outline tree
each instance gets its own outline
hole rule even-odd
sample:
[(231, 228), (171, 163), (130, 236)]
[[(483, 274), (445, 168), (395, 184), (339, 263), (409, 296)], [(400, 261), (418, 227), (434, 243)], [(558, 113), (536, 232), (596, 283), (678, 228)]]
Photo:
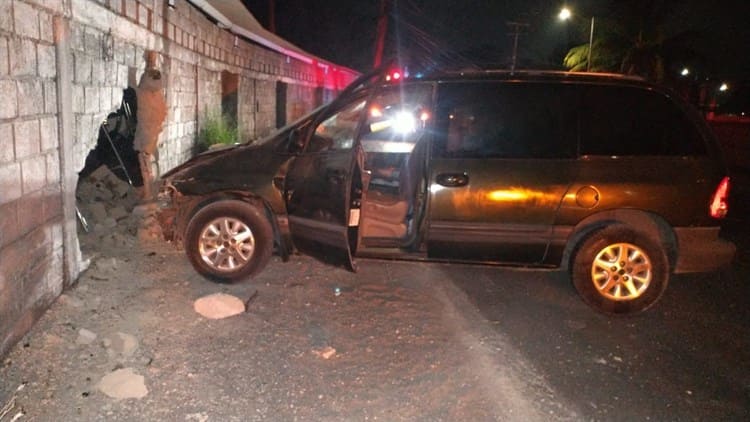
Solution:
[[(656, 82), (666, 82), (668, 71), (676, 60), (697, 60), (697, 53), (690, 47), (695, 38), (694, 31), (684, 31), (672, 34), (666, 34), (665, 25), (670, 12), (676, 4), (675, 0), (648, 1), (642, 0), (627, 1), (613, 6), (612, 13), (618, 19), (598, 18), (594, 36), (594, 43), (591, 56), (591, 70), (601, 72), (618, 72), (631, 75), (637, 75)], [(572, 71), (581, 71), (587, 68), (588, 43), (570, 48), (563, 61), (563, 66)]]

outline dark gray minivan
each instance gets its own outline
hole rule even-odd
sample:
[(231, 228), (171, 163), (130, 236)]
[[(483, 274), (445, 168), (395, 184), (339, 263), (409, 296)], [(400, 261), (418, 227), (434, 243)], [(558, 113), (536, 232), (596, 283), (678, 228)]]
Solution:
[(727, 212), (729, 178), (716, 142), (700, 116), (669, 92), (638, 79), (617, 75), (540, 72), (481, 71), (449, 73), (396, 81), (377, 71), (362, 77), (333, 101), (262, 141), (200, 155), (164, 175), (163, 206), (160, 219), (166, 236), (182, 244), (194, 269), (211, 279), (228, 282), (247, 278), (263, 269), (274, 249), (286, 260), (294, 249), (355, 270), (355, 257), (430, 260), (566, 268), (585, 303), (605, 313), (628, 313), (646, 310), (662, 296), (671, 273), (713, 271), (729, 263), (735, 246), (719, 237), (719, 221)]

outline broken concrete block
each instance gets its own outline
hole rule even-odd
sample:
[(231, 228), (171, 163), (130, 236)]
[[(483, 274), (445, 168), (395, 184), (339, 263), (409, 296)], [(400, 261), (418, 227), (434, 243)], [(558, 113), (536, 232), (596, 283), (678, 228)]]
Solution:
[(119, 264), (118, 259), (114, 258), (104, 258), (97, 260), (95, 266), (98, 271), (102, 273), (111, 273), (117, 271)]
[(134, 207), (132, 213), (134, 215), (138, 217), (143, 217), (147, 215), (152, 215), (158, 210), (157, 204), (153, 203), (143, 204)]
[(328, 346), (324, 348), (312, 351), (313, 353), (322, 358), (327, 360), (335, 356), (336, 355), (336, 351), (337, 350), (332, 347)]
[(89, 223), (101, 223), (107, 218), (107, 214), (104, 202), (94, 202), (90, 204), (89, 203), (88, 207), (92, 222), (91, 220)]
[(123, 368), (115, 371), (104, 376), (98, 384), (98, 389), (109, 397), (117, 399), (142, 398), (148, 394), (148, 390), (146, 386), (144, 377), (135, 373), (133, 368)]
[(125, 209), (123, 206), (119, 205), (114, 207), (109, 211), (109, 216), (114, 219), (119, 221), (120, 220), (129, 216), (129, 214)]
[(75, 343), (82, 345), (86, 345), (90, 344), (97, 338), (97, 334), (91, 331), (84, 328), (81, 328), (78, 332), (78, 337)]
[(138, 347), (138, 340), (132, 335), (120, 332), (118, 332), (106, 340), (110, 341), (104, 343), (108, 350), (112, 352), (112, 355), (119, 355), (123, 357), (130, 357), (134, 354)]
[(245, 312), (245, 305), (240, 299), (234, 296), (222, 293), (216, 293), (197, 299), (194, 303), (194, 310), (206, 318), (211, 319), (221, 319), (233, 316)]
[(83, 301), (77, 297), (71, 296), (67, 294), (61, 294), (58, 298), (58, 300), (61, 304), (75, 308), (81, 308), (83, 305)]

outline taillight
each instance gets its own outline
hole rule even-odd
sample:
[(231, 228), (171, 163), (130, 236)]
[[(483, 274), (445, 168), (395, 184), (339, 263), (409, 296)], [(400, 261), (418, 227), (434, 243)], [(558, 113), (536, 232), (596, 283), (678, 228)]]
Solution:
[(714, 218), (721, 218), (725, 217), (728, 211), (728, 202), (730, 183), (730, 177), (724, 177), (719, 184), (711, 199), (710, 208), (710, 215)]

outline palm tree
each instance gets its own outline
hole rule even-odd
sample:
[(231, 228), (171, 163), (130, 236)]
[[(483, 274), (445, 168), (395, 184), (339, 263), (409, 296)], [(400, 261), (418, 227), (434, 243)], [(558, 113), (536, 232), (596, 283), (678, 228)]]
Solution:
[[(692, 31), (685, 31), (675, 34), (665, 35), (664, 26), (670, 12), (677, 2), (673, 0), (635, 0), (627, 2), (619, 2), (614, 6), (613, 13), (617, 20), (596, 17), (600, 23), (596, 29), (591, 57), (591, 71), (604, 72), (618, 72), (631, 75), (637, 75), (656, 82), (665, 82), (671, 64), (676, 60), (697, 59), (697, 54), (689, 47), (693, 44), (696, 34)], [(570, 48), (563, 61), (563, 66), (572, 71), (581, 71), (587, 69), (588, 43)]]

